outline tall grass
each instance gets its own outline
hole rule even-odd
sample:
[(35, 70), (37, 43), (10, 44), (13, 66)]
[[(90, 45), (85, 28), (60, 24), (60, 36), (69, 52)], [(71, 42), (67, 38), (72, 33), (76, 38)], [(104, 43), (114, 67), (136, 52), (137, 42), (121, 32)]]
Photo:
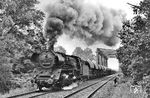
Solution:
[(136, 93), (133, 92), (130, 87), (131, 87), (131, 82), (129, 80), (131, 79), (127, 78), (129, 79), (125, 78), (121, 78), (117, 83), (118, 84), (114, 84), (114, 81), (111, 81), (107, 83), (108, 84), (104, 86), (98, 93), (94, 98), (148, 98), (150, 97), (146, 97), (146, 95), (145, 91), (140, 92)]
[(145, 93), (144, 92), (138, 93), (131, 92), (130, 87), (131, 86), (130, 83), (126, 82), (128, 83), (123, 83), (118, 85), (114, 90), (114, 92), (112, 98), (145, 98), (144, 95), (145, 97)]
[[(36, 85), (32, 84), (30, 81), (32, 77), (28, 74), (24, 74), (23, 76), (18, 75), (20, 76), (15, 76), (12, 81), (12, 84), (14, 81), (14, 87), (13, 88), (9, 88), (10, 90), (6, 93), (2, 94), (1, 92), (0, 94), (0, 98), (5, 98), (11, 96), (20, 94), (25, 93), (32, 91), (34, 91), (36, 89)], [(19, 86), (16, 86), (17, 85)]]
[(36, 89), (33, 87), (29, 88), (19, 88), (10, 90), (9, 93), (1, 94), (0, 93), (0, 98), (5, 98), (16, 95), (29, 92), (32, 91), (34, 91)]

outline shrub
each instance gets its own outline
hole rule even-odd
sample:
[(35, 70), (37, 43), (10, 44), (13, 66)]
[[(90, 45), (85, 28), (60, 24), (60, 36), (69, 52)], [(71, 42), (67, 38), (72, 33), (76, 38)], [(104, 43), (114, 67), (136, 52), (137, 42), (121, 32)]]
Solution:
[(12, 75), (10, 70), (10, 66), (9, 65), (1, 64), (0, 67), (0, 92), (2, 93), (9, 92), (11, 85), (11, 79)]

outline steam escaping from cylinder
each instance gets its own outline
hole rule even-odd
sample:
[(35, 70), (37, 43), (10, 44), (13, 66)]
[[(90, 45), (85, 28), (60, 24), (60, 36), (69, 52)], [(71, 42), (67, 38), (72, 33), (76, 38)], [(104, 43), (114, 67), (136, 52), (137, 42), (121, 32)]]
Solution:
[(71, 38), (77, 38), (84, 41), (89, 46), (93, 45), (96, 41), (102, 42), (107, 45), (109, 46), (113, 46), (117, 44), (119, 40), (117, 37), (118, 32), (121, 30), (122, 25), (121, 16), (121, 12), (113, 10), (114, 9), (108, 9), (104, 7), (97, 3), (98, 4), (93, 4), (86, 1), (88, 0), (53, 0), (50, 2), (51, 3), (47, 5), (45, 10), (47, 14), (47, 17), (45, 27), (45, 35), (50, 41), (53, 40), (54, 44), (57, 40), (57, 38), (63, 34), (65, 34), (69, 36)]
[(76, 83), (72, 83), (71, 85), (63, 87), (62, 89), (65, 90), (70, 90), (78, 86), (79, 85), (75, 82)]

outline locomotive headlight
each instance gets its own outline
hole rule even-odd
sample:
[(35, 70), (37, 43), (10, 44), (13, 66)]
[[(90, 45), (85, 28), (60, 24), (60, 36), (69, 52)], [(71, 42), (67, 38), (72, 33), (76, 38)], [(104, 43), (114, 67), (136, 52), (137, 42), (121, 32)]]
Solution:
[(73, 79), (76, 79), (75, 75), (74, 77), (73, 75)]
[(66, 74), (65, 74), (61, 75), (66, 79), (70, 76)]
[(54, 75), (51, 75), (51, 78), (54, 78)]

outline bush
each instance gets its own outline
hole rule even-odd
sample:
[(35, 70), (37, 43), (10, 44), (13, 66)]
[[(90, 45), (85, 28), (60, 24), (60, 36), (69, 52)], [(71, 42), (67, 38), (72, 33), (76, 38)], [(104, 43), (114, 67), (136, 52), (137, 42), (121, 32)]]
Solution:
[(10, 70), (10, 66), (8, 65), (3, 65), (5, 64), (2, 65), (1, 63), (0, 68), (0, 92), (3, 93), (9, 92), (11, 85), (11, 79), (12, 75)]
[[(148, 76), (144, 76), (142, 81), (139, 82), (139, 86), (140, 84), (145, 92), (146, 92), (147, 96), (150, 95), (150, 75)], [(149, 98), (148, 96), (147, 98)]]
[(117, 86), (114, 90), (114, 92), (112, 98), (146, 98), (144, 96), (146, 95), (142, 92), (143, 93), (134, 94), (134, 93), (130, 91), (130, 86), (132, 85), (128, 82), (124, 83), (122, 83)]

